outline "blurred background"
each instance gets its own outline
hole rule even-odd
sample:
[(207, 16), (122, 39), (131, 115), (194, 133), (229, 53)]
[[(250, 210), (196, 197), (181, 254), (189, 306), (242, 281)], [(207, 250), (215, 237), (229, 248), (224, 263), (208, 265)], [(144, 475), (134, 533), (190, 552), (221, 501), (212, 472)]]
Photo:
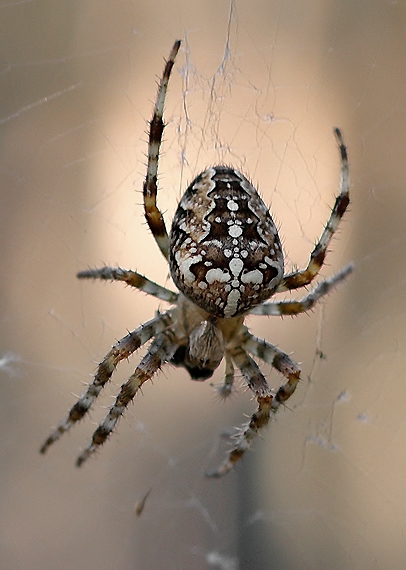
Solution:
[[(405, 216), (406, 6), (403, 1), (285, 0), (246, 2), (60, 0), (56, 2), (4, 2), (1, 7), (0, 172), (0, 233), (2, 256), (0, 328), (0, 566), (5, 569), (75, 568), (100, 569), (346, 569), (403, 568), (406, 556), (405, 365)], [(304, 378), (296, 393), (233, 473), (223, 480), (206, 480), (203, 472), (220, 464), (229, 444), (220, 434), (244, 422), (256, 407), (241, 382), (229, 401), (219, 401), (211, 384), (191, 382), (183, 371), (166, 367), (138, 397), (101, 453), (78, 470), (73, 463), (120, 386), (135, 368), (143, 351), (119, 366), (111, 384), (90, 416), (41, 457), (37, 451), (51, 429), (63, 418), (114, 341), (153, 316), (166, 305), (117, 283), (79, 282), (75, 277), (77, 270), (109, 264), (136, 270), (171, 288), (167, 267), (144, 223), (141, 190), (145, 173), (146, 131), (165, 57), (177, 38), (184, 40), (171, 79), (166, 107), (167, 126), (160, 167), (159, 204), (169, 222), (185, 186), (210, 163), (227, 163), (241, 169), (257, 184), (281, 231), (288, 269), (304, 266), (330, 212), (339, 184), (339, 158), (332, 127), (343, 129), (351, 164), (351, 203), (321, 273), (325, 278), (353, 259), (357, 271), (310, 314), (293, 319), (251, 317), (247, 322), (254, 333), (281, 347), (301, 363)], [(275, 388), (283, 379), (268, 367), (260, 365)], [(140, 518), (135, 507), (151, 489)], [(212, 379), (216, 385), (222, 381), (223, 368)]]

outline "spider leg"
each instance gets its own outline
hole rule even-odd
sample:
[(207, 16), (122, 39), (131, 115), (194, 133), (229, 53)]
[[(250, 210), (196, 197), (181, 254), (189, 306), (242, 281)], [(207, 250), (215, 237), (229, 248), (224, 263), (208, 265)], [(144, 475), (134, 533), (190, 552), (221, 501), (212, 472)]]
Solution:
[(340, 192), (336, 200), (329, 219), (316, 246), (311, 254), (308, 266), (303, 270), (293, 272), (285, 276), (277, 288), (275, 292), (282, 292), (298, 288), (307, 285), (313, 280), (320, 270), (324, 262), (328, 246), (338, 226), (340, 221), (346, 210), (349, 203), (349, 168), (347, 150), (340, 130), (337, 127), (334, 132), (339, 147), (341, 160), (341, 177)]
[(252, 441), (258, 434), (259, 430), (268, 424), (273, 405), (274, 396), (264, 376), (255, 362), (243, 349), (235, 349), (232, 354), (233, 359), (236, 365), (241, 371), (249, 386), (255, 395), (258, 405), (258, 409), (252, 416), (248, 424), (242, 427), (236, 437), (236, 443), (229, 453), (223, 464), (216, 470), (212, 472), (206, 473), (206, 477), (220, 478), (227, 474), (250, 447)]
[(91, 442), (82, 452), (79, 456), (76, 463), (78, 467), (104, 443), (113, 430), (117, 422), (124, 412), (129, 403), (131, 402), (140, 388), (146, 381), (151, 379), (156, 372), (160, 369), (162, 365), (170, 360), (178, 345), (172, 341), (170, 334), (164, 333), (158, 336), (152, 343), (148, 351), (126, 383), (122, 385), (121, 389), (113, 405), (94, 433)]
[(332, 288), (346, 278), (354, 269), (354, 265), (351, 263), (346, 266), (334, 275), (321, 282), (307, 295), (300, 300), (273, 302), (262, 304), (252, 309), (249, 314), (272, 316), (290, 315), (294, 315), (311, 310), (319, 299), (330, 292)]
[(107, 267), (85, 270), (78, 273), (76, 278), (83, 279), (87, 279), (89, 278), (114, 281), (112, 280), (123, 281), (128, 285), (138, 289), (161, 300), (174, 304), (178, 298), (178, 294), (171, 291), (154, 282), (137, 272), (120, 268)]
[(241, 371), (247, 382), (249, 387), (255, 395), (258, 403), (258, 409), (252, 416), (248, 424), (242, 428), (236, 439), (236, 444), (229, 453), (224, 463), (216, 470), (207, 474), (207, 476), (218, 478), (228, 473), (249, 448), (254, 437), (258, 435), (259, 430), (268, 424), (271, 414), (275, 414), (281, 403), (283, 403), (293, 394), (300, 379), (300, 368), (288, 355), (276, 347), (246, 332), (246, 339), (244, 343), (244, 348), (273, 366), (287, 378), (287, 382), (279, 388), (276, 394), (270, 389), (265, 378), (252, 358), (242, 349), (237, 349), (232, 353), (234, 362)]
[(169, 239), (164, 220), (162, 214), (156, 205), (157, 189), (157, 179), (159, 155), (164, 127), (163, 114), (165, 99), (169, 80), (176, 56), (179, 50), (181, 42), (177, 40), (173, 46), (159, 85), (153, 116), (150, 122), (147, 173), (143, 188), (144, 204), (145, 217), (152, 233), (162, 253), (167, 260), (169, 257)]
[(160, 333), (169, 327), (173, 323), (172, 310), (157, 316), (125, 336), (114, 345), (99, 365), (93, 381), (74, 406), (70, 410), (67, 417), (51, 434), (40, 449), (40, 453), (44, 454), (50, 446), (56, 441), (89, 411), (94, 401), (98, 396), (101, 390), (110, 379), (118, 363), (122, 360), (129, 357), (132, 353), (154, 336)]
[(256, 337), (247, 331), (245, 335), (243, 346), (248, 351), (272, 366), (286, 377), (288, 381), (278, 389), (272, 403), (272, 410), (275, 414), (281, 403), (284, 403), (294, 392), (300, 379), (300, 374), (301, 370), (295, 361), (292, 360), (288, 355), (278, 348), (264, 340)]

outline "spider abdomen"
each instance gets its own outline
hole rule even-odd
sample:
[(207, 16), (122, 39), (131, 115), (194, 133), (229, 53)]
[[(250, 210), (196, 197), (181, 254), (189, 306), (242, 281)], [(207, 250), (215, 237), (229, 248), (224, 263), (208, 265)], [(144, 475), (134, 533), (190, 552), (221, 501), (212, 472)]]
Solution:
[(183, 196), (174, 217), (170, 237), (170, 269), (173, 280), (183, 294), (210, 314), (218, 317), (229, 318), (243, 313), (270, 297), (283, 277), (283, 254), (277, 230), (266, 206), (253, 186), (239, 171), (223, 166), (216, 166), (206, 170), (193, 181)]

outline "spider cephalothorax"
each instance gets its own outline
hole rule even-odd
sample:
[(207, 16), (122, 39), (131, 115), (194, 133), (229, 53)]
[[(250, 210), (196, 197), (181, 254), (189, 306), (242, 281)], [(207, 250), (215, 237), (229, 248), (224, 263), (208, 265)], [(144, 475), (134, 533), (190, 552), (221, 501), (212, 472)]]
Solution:
[[(161, 80), (150, 126), (147, 173), (143, 188), (145, 217), (161, 252), (169, 262), (171, 275), (180, 293), (172, 292), (134, 271), (108, 267), (80, 272), (77, 277), (122, 281), (174, 306), (156, 316), (125, 336), (114, 345), (99, 365), (93, 381), (69, 412), (68, 416), (52, 433), (41, 448), (42, 453), (66, 431), (86, 414), (120, 362), (150, 340), (151, 344), (132, 375), (122, 387), (113, 405), (94, 433), (91, 442), (78, 457), (77, 465), (81, 465), (110, 435), (119, 419), (144, 382), (150, 379), (166, 362), (185, 368), (195, 381), (210, 378), (221, 363), (225, 359), (225, 379), (218, 391), (224, 398), (231, 393), (234, 380), (234, 367), (238, 368), (257, 401), (258, 407), (248, 423), (238, 433), (234, 446), (221, 466), (209, 475), (219, 477), (227, 473), (248, 449), (252, 440), (278, 409), (294, 392), (300, 377), (300, 368), (288, 355), (275, 346), (252, 335), (244, 324), (246, 314), (267, 315), (294, 315), (310, 310), (316, 302), (352, 271), (351, 264), (320, 283), (301, 300), (264, 302), (274, 294), (309, 285), (322, 267), (328, 246), (349, 203), (349, 189), (347, 152), (339, 129), (335, 129), (341, 160), (341, 187), (330, 217), (305, 269), (285, 275), (282, 249), (276, 228), (269, 211), (253, 186), (241, 173), (231, 167), (215, 166), (207, 169), (192, 182), (179, 203), (169, 236), (161, 213), (156, 204), (158, 160), (163, 130), (163, 109), (169, 79), (180, 44), (178, 40), (173, 47)], [(271, 389), (252, 356), (270, 364), (285, 377), (285, 383), (276, 390)]]

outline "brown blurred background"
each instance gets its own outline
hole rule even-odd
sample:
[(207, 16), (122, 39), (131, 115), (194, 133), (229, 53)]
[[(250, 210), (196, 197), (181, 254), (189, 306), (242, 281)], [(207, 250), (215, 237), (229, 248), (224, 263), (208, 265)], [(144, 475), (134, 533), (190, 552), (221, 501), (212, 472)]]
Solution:
[[(0, 518), (0, 567), (6, 569), (81, 568), (92, 569), (317, 569), (404, 568), (406, 555), (405, 366), (405, 213), (406, 7), (404, 2), (331, 0), (304, 2), (297, 0), (222, 3), (192, 0), (174, 2), (61, 0), (57, 2), (7, 2), (1, 7), (0, 230), (2, 252), (0, 376), (1, 411)], [(352, 201), (322, 273), (327, 276), (354, 259), (357, 272), (309, 316), (285, 320), (252, 317), (248, 322), (255, 333), (280, 346), (303, 364), (303, 381), (293, 398), (237, 469), (223, 481), (205, 480), (203, 472), (221, 461), (228, 445), (220, 437), (222, 430), (240, 424), (255, 406), (242, 386), (226, 404), (218, 401), (209, 383), (192, 383), (183, 372), (166, 367), (143, 391), (99, 456), (78, 470), (73, 461), (105, 410), (97, 405), (91, 416), (42, 457), (37, 450), (52, 426), (61, 420), (114, 340), (151, 317), (163, 304), (120, 285), (76, 281), (77, 270), (111, 263), (134, 269), (171, 288), (167, 267), (144, 223), (140, 192), (145, 171), (146, 129), (164, 59), (176, 38), (184, 40), (171, 81), (167, 103), (164, 154), (161, 162), (159, 203), (169, 221), (186, 183), (212, 162), (226, 162), (244, 170), (259, 187), (277, 220), (287, 253), (287, 266), (304, 265), (330, 211), (339, 182), (339, 158), (331, 128), (338, 125), (344, 132), (351, 161)], [(137, 363), (138, 356), (120, 366), (101, 404), (105, 407)], [(141, 518), (135, 517), (134, 506), (152, 488)], [(272, 386), (282, 381), (276, 373), (263, 366)]]

